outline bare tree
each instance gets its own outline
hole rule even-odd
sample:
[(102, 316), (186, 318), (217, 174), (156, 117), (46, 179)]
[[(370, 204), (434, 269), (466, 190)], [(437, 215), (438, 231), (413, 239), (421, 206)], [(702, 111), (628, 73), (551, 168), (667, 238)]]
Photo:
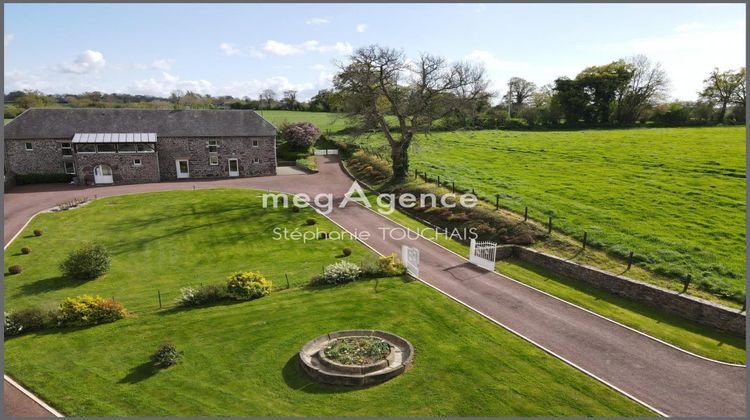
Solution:
[(262, 91), (259, 95), (259, 100), (262, 104), (264, 101), (266, 105), (266, 109), (270, 109), (272, 105), (273, 101), (275, 101), (276, 97), (276, 93), (273, 89), (267, 88)]
[(298, 92), (295, 90), (287, 90), (283, 92), (283, 100), (286, 105), (287, 109), (291, 110), (295, 110), (298, 106), (297, 97)]
[(710, 74), (708, 78), (704, 80), (704, 88), (700, 95), (701, 97), (706, 99), (712, 103), (719, 103), (720, 109), (718, 117), (718, 122), (724, 122), (725, 117), (728, 104), (736, 97), (738, 89), (746, 83), (744, 67), (736, 72), (730, 71), (721, 72), (716, 67)]
[[(423, 54), (414, 62), (408, 60), (402, 51), (376, 45), (359, 48), (353, 53), (348, 64), (340, 65), (340, 72), (334, 79), (334, 87), (341, 93), (345, 110), (361, 129), (379, 129), (384, 135), (391, 149), (391, 159), (393, 167), (393, 183), (405, 180), (409, 170), (408, 150), (416, 133), (427, 133), (435, 121), (455, 109), (473, 105), (478, 101), (486, 100), (488, 83), (482, 68), (463, 63), (448, 64), (444, 58)], [(396, 127), (391, 127), (387, 121), (390, 116), (396, 120)]]
[(632, 76), (626, 86), (617, 93), (615, 119), (619, 124), (634, 124), (641, 116), (645, 108), (666, 97), (669, 85), (669, 81), (665, 72), (659, 63), (653, 63), (644, 55), (636, 55), (626, 61), (632, 72)]

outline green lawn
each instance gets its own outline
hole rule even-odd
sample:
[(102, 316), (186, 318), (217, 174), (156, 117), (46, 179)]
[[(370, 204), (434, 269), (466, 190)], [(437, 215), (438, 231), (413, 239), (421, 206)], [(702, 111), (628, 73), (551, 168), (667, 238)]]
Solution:
[(328, 131), (334, 133), (349, 127), (349, 124), (342, 115), (334, 113), (294, 111), (272, 110), (258, 110), (257, 112), (275, 125), (280, 128), (283, 123), (288, 122), (310, 122), (317, 126), (324, 134)]
[[(290, 272), (295, 284), (302, 284), (324, 264), (334, 261), (343, 245), (353, 248), (354, 261), (370, 251), (358, 243), (332, 241), (277, 242), (270, 239), (273, 226), (300, 227), (305, 218), (315, 218), (323, 229), (333, 226), (307, 208), (298, 214), (287, 210), (262, 210), (259, 205), (258, 191), (222, 189), (157, 193), (106, 198), (72, 211), (37, 216), (6, 253), (5, 263), (23, 263), (25, 272), (5, 279), (5, 309), (48, 303), (85, 292), (113, 295), (136, 314), (115, 323), (86, 328), (33, 333), (5, 341), (5, 371), (67, 415), (79, 416), (160, 415), (228, 416), (253, 415), (518, 415), (629, 416), (654, 414), (641, 406), (419, 282), (398, 278), (362, 281), (343, 286), (323, 289), (290, 288), (255, 301), (183, 310), (156, 310), (155, 289), (172, 290), (171, 300), (179, 287), (200, 282), (219, 282), (233, 270), (248, 269), (264, 271), (278, 284), (279, 273)], [(388, 329), (410, 340), (415, 346), (415, 362), (408, 372), (382, 385), (356, 390), (312, 385), (296, 364), (295, 354), (306, 341), (328, 331), (354, 328)], [(79, 285), (59, 277), (56, 266), (68, 247), (91, 238), (101, 241), (114, 252), (112, 270), (102, 278)], [(179, 364), (163, 372), (151, 369), (147, 356), (165, 340), (172, 341), (185, 355)], [(23, 245), (34, 248), (31, 255), (16, 255)], [(30, 236), (36, 227), (46, 230), (42, 237)]]
[[(498, 263), (495, 270), (518, 281), (585, 308), (684, 349), (717, 360), (744, 364), (746, 361), (745, 340), (740, 337), (714, 329), (618, 296), (594, 287), (582, 281), (556, 274), (542, 268), (517, 260), (506, 260)], [(426, 237), (460, 255), (468, 256), (469, 247), (459, 242), (434, 233), (433, 229), (399, 211), (385, 216), (413, 230), (422, 232)], [(374, 194), (368, 193), (371, 204), (377, 205)]]
[[(653, 272), (673, 277), (692, 275), (695, 283), (717, 295), (731, 296), (738, 302), (745, 293), (745, 127), (740, 127), (565, 131), (551, 132), (479, 131), (438, 132), (416, 140), (411, 153), (411, 167), (476, 190), (478, 194), (494, 202), (494, 194), (501, 193), (501, 205), (521, 214), (527, 205), (530, 217), (545, 223), (551, 214), (557, 228), (579, 240), (586, 230), (591, 244), (597, 245), (613, 255), (624, 256), (634, 250), (639, 265)], [(373, 145), (386, 144), (380, 137), (358, 140)]]

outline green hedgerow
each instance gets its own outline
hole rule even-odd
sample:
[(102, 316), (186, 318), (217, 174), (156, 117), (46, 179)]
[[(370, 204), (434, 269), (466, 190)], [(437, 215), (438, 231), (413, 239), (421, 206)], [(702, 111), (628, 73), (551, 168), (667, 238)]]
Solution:
[(111, 258), (106, 248), (100, 244), (90, 243), (86, 243), (77, 249), (71, 252), (67, 257), (60, 265), (61, 271), (68, 277), (81, 280), (89, 280), (101, 276), (109, 270), (111, 265)]
[(272, 282), (268, 280), (259, 272), (237, 272), (230, 276), (227, 281), (227, 290), (230, 296), (236, 299), (243, 300), (250, 300), (260, 298), (267, 295), (271, 292)]

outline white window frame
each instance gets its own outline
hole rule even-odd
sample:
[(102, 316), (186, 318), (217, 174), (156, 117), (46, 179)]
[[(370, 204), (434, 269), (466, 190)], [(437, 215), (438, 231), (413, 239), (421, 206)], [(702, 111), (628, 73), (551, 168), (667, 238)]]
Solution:
[[(152, 143), (136, 143), (136, 153), (153, 153), (155, 152), (155, 148)], [(143, 146), (143, 150), (139, 150), (139, 147)]]
[(138, 167), (142, 166), (142, 160), (139, 158), (135, 158), (133, 161), (133, 165), (134, 167)]
[(260, 163), (260, 159), (258, 158), (253, 158), (253, 162), (254, 164), (258, 164)]
[[(61, 145), (62, 154), (64, 158), (72, 157), (73, 155), (72, 143), (68, 142), (62, 142)], [(68, 153), (65, 152), (67, 151)]]
[(256, 148), (259, 147), (259, 141), (257, 140), (252, 140), (252, 147)]
[[(218, 154), (219, 145), (217, 140), (209, 140), (207, 144), (207, 147), (209, 154)], [(212, 152), (212, 148), (216, 148), (213, 150)]]
[[(76, 148), (76, 153), (81, 154), (95, 154), (96, 152), (96, 146), (90, 143), (86, 143), (84, 144), (79, 144)], [(93, 146), (95, 150), (91, 151), (81, 151), (77, 149), (82, 146)]]
[(219, 158), (217, 154), (213, 154), (213, 153), (209, 155), (209, 165), (212, 166), (218, 166), (219, 164)]
[(25, 150), (28, 151), (33, 151), (33, 143), (29, 142), (25, 142)]
[[(75, 165), (73, 161), (68, 160), (63, 162), (64, 170), (65, 173), (68, 174), (75, 174)], [(68, 165), (69, 163), (71, 168), (72, 168), (71, 171), (68, 171)]]

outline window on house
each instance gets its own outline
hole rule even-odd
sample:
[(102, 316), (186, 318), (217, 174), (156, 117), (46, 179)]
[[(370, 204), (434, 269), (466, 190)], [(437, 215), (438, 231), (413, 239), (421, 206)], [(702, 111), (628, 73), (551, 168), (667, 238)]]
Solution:
[(219, 159), (217, 155), (210, 155), (209, 158), (209, 164), (214, 166), (219, 164)]
[(71, 143), (61, 143), (62, 153), (63, 156), (65, 157), (69, 157), (73, 155)]
[(208, 151), (211, 155), (211, 153), (217, 154), (218, 152), (218, 141), (214, 140), (210, 140), (209, 142), (208, 140)]
[(134, 159), (133, 164), (135, 166), (142, 166), (142, 160), (140, 159)]
[(116, 151), (116, 145), (111, 143), (106, 143), (104, 144), (97, 144), (96, 146), (98, 154), (99, 153), (115, 153)]
[(79, 153), (94, 153), (96, 152), (96, 148), (94, 144), (78, 144), (76, 147), (76, 151)]
[(132, 143), (122, 143), (124, 144), (119, 144), (117, 145), (117, 149), (119, 153), (134, 153), (137, 151), (136, 144)]
[(253, 158), (253, 163), (260, 163), (260, 162), (259, 158)]
[(155, 149), (153, 144), (148, 144), (138, 143), (137, 145), (136, 143), (136, 148), (137, 152), (144, 153), (152, 153), (156, 150)]
[(66, 174), (75, 174), (75, 170), (74, 163), (71, 161), (64, 161), (64, 170)]
[(26, 142), (25, 145), (25, 150), (28, 151), (32, 151), (33, 149), (33, 144), (29, 142)]
[(252, 143), (252, 147), (258, 147), (259, 145), (259, 144), (258, 140), (253, 140)]

